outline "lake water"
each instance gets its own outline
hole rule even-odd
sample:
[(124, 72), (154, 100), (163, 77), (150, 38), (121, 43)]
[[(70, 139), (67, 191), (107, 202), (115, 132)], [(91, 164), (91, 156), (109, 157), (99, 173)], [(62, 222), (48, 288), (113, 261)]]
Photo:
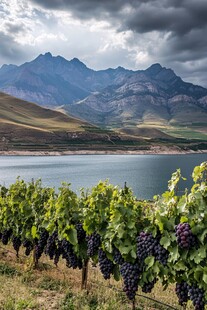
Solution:
[(179, 188), (181, 190), (192, 185), (191, 174), (194, 166), (198, 165), (202, 162), (207, 160), (207, 154), (190, 154), (188, 155), (81, 155), (59, 156), (0, 156), (0, 183), (7, 186), (15, 181), (18, 176), (27, 181), (31, 181), (32, 178), (35, 179), (41, 178), (44, 185), (58, 188), (63, 180), (71, 184), (72, 189), (78, 192), (81, 187), (90, 188), (96, 184), (100, 180), (109, 179), (110, 183), (124, 187), (124, 182), (133, 189), (134, 194), (139, 198), (146, 199), (151, 199), (156, 194), (160, 194), (167, 189), (167, 182), (170, 178), (172, 173), (178, 168), (181, 168), (182, 175), (189, 180), (182, 183)]

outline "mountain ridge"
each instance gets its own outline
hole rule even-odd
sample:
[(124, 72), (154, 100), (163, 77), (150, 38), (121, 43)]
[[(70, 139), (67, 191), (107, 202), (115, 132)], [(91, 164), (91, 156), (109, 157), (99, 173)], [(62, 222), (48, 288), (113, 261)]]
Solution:
[(207, 120), (207, 89), (201, 86), (183, 81), (172, 69), (163, 67), (158, 63), (153, 64), (145, 70), (129, 70), (122, 67), (110, 68), (103, 70), (94, 70), (89, 68), (82, 62), (78, 58), (74, 58), (69, 61), (61, 56), (54, 56), (49, 52), (36, 57), (33, 61), (27, 62), (19, 66), (13, 65), (3, 65), (0, 70), (0, 90), (16, 97), (37, 103), (45, 107), (56, 108), (61, 106), (67, 113), (99, 126), (118, 130), (136, 128), (141, 126), (156, 127), (161, 131), (163, 126), (164, 134), (168, 134), (168, 129), (172, 131), (172, 126), (189, 126), (197, 132), (203, 131), (205, 135)]

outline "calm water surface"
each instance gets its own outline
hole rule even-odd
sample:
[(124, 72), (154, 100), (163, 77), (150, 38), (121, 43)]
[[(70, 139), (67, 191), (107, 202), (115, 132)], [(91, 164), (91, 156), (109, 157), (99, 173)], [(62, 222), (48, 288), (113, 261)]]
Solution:
[(170, 178), (172, 173), (178, 168), (181, 168), (182, 175), (188, 178), (188, 181), (182, 182), (180, 186), (181, 190), (192, 185), (191, 174), (194, 166), (199, 164), (207, 159), (207, 154), (192, 154), (188, 155), (81, 155), (59, 156), (0, 156), (0, 183), (8, 186), (15, 181), (18, 176), (29, 182), (32, 178), (35, 179), (41, 178), (44, 185), (58, 188), (63, 180), (72, 184), (72, 189), (78, 192), (81, 187), (90, 188), (96, 184), (100, 180), (109, 179), (110, 183), (117, 185), (124, 186), (124, 182), (133, 189), (134, 194), (139, 198), (148, 199), (152, 198), (156, 194), (160, 194), (167, 189), (167, 182)]

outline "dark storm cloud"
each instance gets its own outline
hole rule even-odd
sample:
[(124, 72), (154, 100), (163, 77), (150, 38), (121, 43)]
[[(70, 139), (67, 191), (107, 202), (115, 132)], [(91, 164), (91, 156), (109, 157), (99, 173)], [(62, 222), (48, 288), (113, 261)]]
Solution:
[(207, 15), (207, 2), (202, 0), (198, 0), (193, 2), (189, 0), (187, 1), (180, 1), (178, 5), (174, 5), (174, 1), (155, 1), (149, 1), (141, 4), (131, 15), (126, 17), (125, 26), (137, 32), (142, 33), (153, 31), (155, 30), (165, 32), (170, 32), (177, 36), (181, 36), (186, 33), (196, 28), (201, 30), (207, 23), (206, 17)]
[[(94, 18), (98, 18), (106, 13), (108, 14), (109, 18), (119, 17), (123, 27), (142, 33), (156, 30), (160, 31), (175, 32), (178, 36), (189, 31), (194, 28), (201, 28), (207, 23), (206, 19), (207, 13), (207, 0), (201, 0), (194, 1), (190, 0), (146, 0), (141, 1), (137, 0), (131, 0), (127, 1), (121, 0), (78, 0), (29, 0), (32, 2), (49, 9), (53, 9), (66, 10), (70, 11), (75, 15), (84, 19)], [(126, 7), (131, 8), (131, 10), (123, 11)]]
[(114, 1), (108, 0), (88, 0), (84, 1), (84, 0), (79, 1), (75, 0), (30, 0), (31, 2), (36, 3), (48, 9), (61, 9), (65, 10), (65, 9), (87, 13), (91, 13), (95, 11), (102, 10), (110, 12), (115, 12), (121, 9), (119, 8), (126, 4), (126, 0), (112, 0)]
[(70, 11), (74, 15), (82, 19), (101, 18), (105, 19), (107, 15), (109, 21), (113, 22), (117, 21), (117, 28), (119, 31), (130, 30), (140, 34), (155, 31), (161, 32), (169, 34), (168, 40), (172, 46), (173, 50), (178, 52), (186, 46), (192, 47), (192, 55), (194, 48), (191, 44), (192, 39), (192, 45), (195, 43), (194, 32), (197, 28), (197, 41), (201, 40), (207, 45), (206, 40), (204, 37), (204, 29), (207, 24), (207, 1), (205, 0), (151, 0), (142, 0), (144, 1), (132, 0), (127, 1), (121, 0), (78, 0), (30, 0), (32, 2), (49, 9), (62, 9)]
[[(29, 0), (33, 3), (48, 9), (62, 10), (66, 10), (71, 13), (74, 17), (84, 20), (90, 19), (107, 20), (119, 32), (130, 30), (134, 33), (134, 38), (142, 39), (146, 34), (156, 32), (161, 40), (156, 41), (160, 46), (153, 47), (153, 49), (148, 50), (148, 54), (152, 59), (165, 65), (177, 68), (183, 68), (187, 75), (191, 71), (196, 72), (196, 64), (198, 69), (206, 66), (207, 36), (207, 0), (131, 0), (127, 1), (121, 0), (45, 0)], [(188, 62), (194, 62), (195, 66), (188, 65)], [(201, 81), (206, 78), (201, 76)], [(178, 70), (178, 73), (182, 74), (181, 70)], [(205, 74), (200, 71), (200, 75)]]

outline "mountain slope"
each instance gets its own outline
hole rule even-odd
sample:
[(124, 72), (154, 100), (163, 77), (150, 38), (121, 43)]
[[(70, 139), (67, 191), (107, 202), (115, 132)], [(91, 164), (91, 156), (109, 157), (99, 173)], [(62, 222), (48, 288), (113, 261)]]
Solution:
[[(201, 134), (202, 138), (207, 139), (207, 116), (207, 104), (206, 89), (192, 84), (183, 82), (180, 77), (176, 76), (172, 70), (161, 67), (158, 63), (141, 72), (137, 72), (132, 75), (125, 78), (121, 84), (117, 85), (113, 85), (87, 97), (81, 101), (64, 107), (66, 111), (99, 126), (116, 129), (144, 127), (149, 128), (155, 127), (160, 130), (169, 134), (174, 131), (174, 127), (185, 126), (191, 128), (191, 130)], [(177, 136), (184, 136), (182, 134)]]
[[(68, 114), (82, 119), (99, 126), (126, 132), (130, 129), (137, 133), (146, 132), (155, 134), (159, 132), (158, 137), (167, 134), (180, 137), (189, 137), (191, 131), (194, 135), (206, 140), (207, 122), (207, 89), (193, 84), (184, 82), (180, 77), (176, 75), (172, 69), (168, 69), (157, 63), (144, 70), (133, 71), (120, 67), (113, 69), (95, 71), (87, 67), (86, 65), (76, 58), (69, 61), (60, 56), (54, 57), (48, 52), (44, 55), (40, 55), (35, 59), (20, 66), (10, 65), (3, 65), (0, 71), (0, 90), (17, 97), (34, 102), (46, 107), (59, 108), (64, 109)], [(153, 128), (150, 132), (149, 128)]]
[(115, 150), (123, 147), (125, 150), (129, 145), (129, 148), (138, 145), (146, 144), (145, 140), (125, 135), (121, 135), (113, 132), (105, 131), (86, 122), (69, 116), (60, 112), (44, 108), (32, 103), (24, 101), (0, 92), (0, 151), (18, 150), (43, 151), (56, 151), (60, 152), (64, 151), (85, 150)]
[(78, 131), (83, 131), (83, 128), (81, 126), (87, 125), (87, 123), (71, 117), (60, 112), (44, 108), (41, 107), (33, 103), (27, 102), (13, 97), (4, 93), (0, 93), (0, 124), (9, 124), (27, 128), (30, 129), (34, 129), (47, 132), (53, 132), (65, 130)]
[(124, 74), (131, 71), (121, 68), (104, 70), (102, 71), (95, 71), (86, 67), (87, 66), (75, 58), (69, 61), (60, 56), (54, 57), (49, 53), (44, 54), (46, 55), (40, 55), (32, 61), (19, 66), (9, 65), (3, 65), (0, 71), (0, 89), (4, 92), (22, 99), (28, 100), (39, 104), (43, 106), (53, 107), (74, 102), (84, 98), (92, 92), (100, 89), (108, 85)]

